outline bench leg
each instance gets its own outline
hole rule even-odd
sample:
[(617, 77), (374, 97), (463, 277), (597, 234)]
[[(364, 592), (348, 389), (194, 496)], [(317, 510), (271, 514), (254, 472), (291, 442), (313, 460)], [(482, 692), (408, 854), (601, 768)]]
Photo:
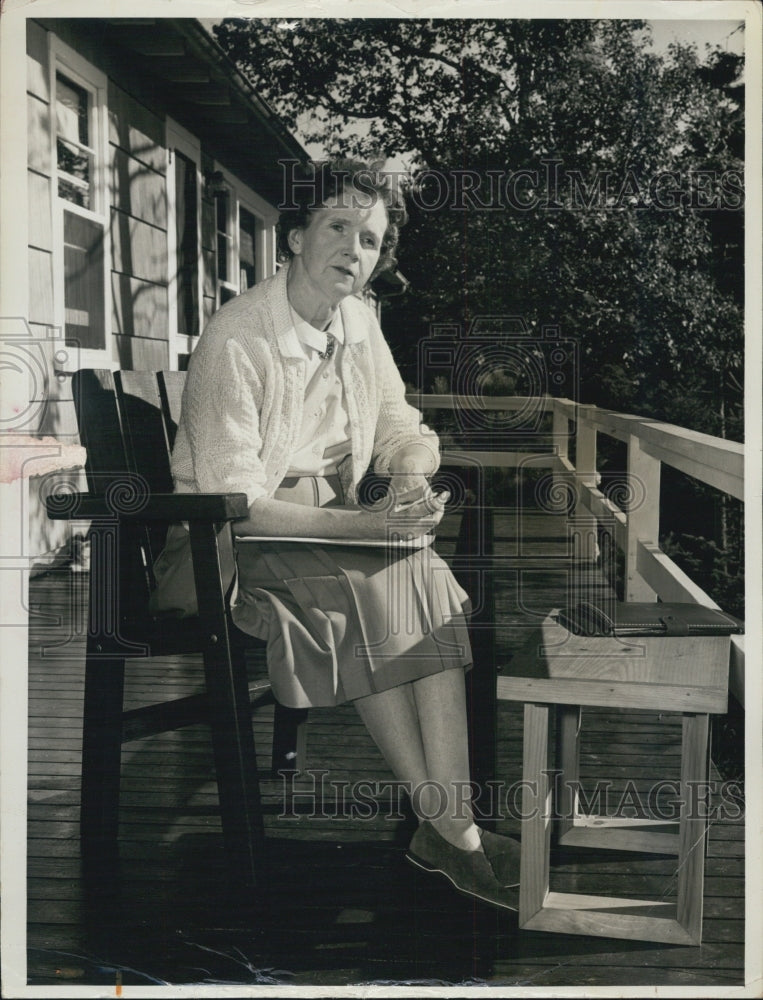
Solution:
[(549, 872), (551, 817), (551, 788), (547, 777), (549, 756), (549, 705), (526, 703), (524, 710), (521, 859), (519, 909), (519, 926), (523, 927), (542, 910), (549, 892)]
[(708, 772), (709, 732), (709, 716), (705, 714), (687, 714), (683, 715), (681, 775), (681, 791), (682, 811), (679, 836), (679, 853), (677, 919), (697, 945), (701, 944), (702, 928), (705, 848), (707, 829), (707, 806), (705, 795)]
[(578, 706), (558, 705), (556, 713), (557, 718), (556, 735), (556, 758), (560, 772), (558, 788), (553, 814), (558, 818), (557, 827), (559, 841), (574, 827), (574, 821), (578, 808), (578, 798), (576, 790), (580, 776), (579, 750), (580, 741), (581, 710)]
[[(522, 823), (519, 926), (524, 929), (669, 943), (676, 945), (699, 945), (701, 941), (705, 839), (707, 827), (706, 805), (709, 717), (687, 713), (683, 716), (681, 779), (681, 813), (677, 870), (678, 886), (677, 901), (624, 898), (549, 891), (549, 870), (552, 780), (554, 772), (549, 770), (549, 705), (526, 703), (524, 719)], [(635, 844), (611, 838), (610, 846), (634, 849)], [(619, 831), (607, 830), (610, 835)]]

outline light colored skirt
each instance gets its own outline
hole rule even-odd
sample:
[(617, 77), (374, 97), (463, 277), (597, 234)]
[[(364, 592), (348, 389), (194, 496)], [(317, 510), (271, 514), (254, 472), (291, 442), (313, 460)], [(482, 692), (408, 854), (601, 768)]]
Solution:
[[(332, 706), (369, 695), (445, 670), (470, 666), (472, 659), (466, 623), (470, 600), (432, 546), (419, 549), (372, 548), (275, 540), (237, 544), (238, 592), (231, 616), (240, 629), (267, 641), (268, 672), (276, 699), (289, 707)], [(285, 480), (275, 498), (324, 507), (342, 502), (337, 477), (303, 477), (298, 480)]]

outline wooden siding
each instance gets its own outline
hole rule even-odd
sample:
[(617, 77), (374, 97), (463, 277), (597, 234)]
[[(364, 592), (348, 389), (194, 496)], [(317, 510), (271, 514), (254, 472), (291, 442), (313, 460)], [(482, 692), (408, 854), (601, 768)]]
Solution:
[(116, 146), (112, 146), (112, 157), (110, 179), (111, 202), (113, 207), (135, 218), (164, 229), (167, 227), (167, 202), (165, 176)]
[(27, 95), (28, 114), (27, 118), (28, 130), (28, 167), (44, 175), (50, 176), (52, 168), (51, 159), (51, 127), (49, 107), (49, 103), (42, 101), (34, 95)]
[(29, 246), (53, 253), (53, 248), (51, 197), (51, 183), (49, 177), (40, 174), (30, 169), (27, 173), (28, 187)]
[(120, 367), (131, 369), (165, 368), (169, 363), (167, 220), (165, 123), (162, 119), (124, 91), (110, 78), (108, 91), (109, 139), (111, 146), (110, 196), (112, 207), (111, 229), (112, 249), (112, 327), (114, 355)]
[(121, 149), (140, 162), (161, 174), (166, 174), (165, 125), (163, 120), (125, 92), (113, 80), (109, 79), (108, 96), (109, 140), (112, 145)]
[(166, 230), (151, 225), (112, 209), (111, 227), (112, 267), (113, 272), (167, 286), (167, 237)]
[(46, 324), (51, 326), (55, 323), (53, 285), (53, 271), (52, 256), (49, 252), (31, 247), (28, 249), (29, 265), (29, 278), (30, 296), (28, 320), (33, 323)]
[(169, 349), (167, 340), (149, 339), (137, 336), (123, 336), (115, 335), (113, 339), (114, 345), (114, 356), (118, 360), (120, 368), (134, 370), (163, 370), (169, 368)]
[[(32, 395), (32, 402), (39, 405), (38, 419), (39, 425), (37, 429), (39, 434), (54, 437), (66, 444), (79, 444), (79, 439), (74, 402), (72, 392), (71, 378), (63, 375), (54, 378), (51, 374), (46, 383), (36, 383)], [(51, 327), (31, 324), (31, 331), (37, 337), (45, 358), (47, 372), (52, 373), (55, 367), (52, 354), (62, 351), (66, 352), (74, 366), (77, 365), (75, 349), (64, 346), (63, 341)], [(52, 533), (55, 527), (55, 522), (49, 522)]]
[(139, 337), (167, 341), (168, 321), (168, 295), (166, 287), (121, 274), (113, 274), (111, 280), (113, 300), (112, 331), (115, 335)]
[(27, 33), (27, 90), (45, 102), (49, 102), (50, 96), (49, 63), (48, 57), (47, 32), (33, 20), (29, 19), (26, 23)]

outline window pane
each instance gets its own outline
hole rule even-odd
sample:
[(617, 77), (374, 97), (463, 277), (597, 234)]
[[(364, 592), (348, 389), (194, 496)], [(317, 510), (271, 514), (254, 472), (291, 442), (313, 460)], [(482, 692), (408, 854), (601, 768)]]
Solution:
[(104, 256), (103, 226), (65, 210), (64, 215), (64, 273), (65, 339), (67, 344), (77, 344), (80, 348), (105, 349)]
[(92, 198), (93, 156), (89, 148), (89, 116), (90, 98), (89, 93), (60, 74), (56, 75), (56, 91), (57, 166), (59, 174), (65, 174), (58, 180), (58, 197), (88, 209), (95, 209)]
[(177, 300), (178, 332), (187, 335), (199, 335), (198, 303), (198, 239), (196, 166), (190, 159), (175, 150), (176, 230), (177, 264)]
[(58, 193), (60, 198), (78, 205), (85, 208), (91, 208), (90, 201), (90, 193), (88, 188), (83, 188), (62, 178), (58, 182)]
[(217, 237), (216, 241), (217, 261), (217, 277), (219, 282), (231, 282), (233, 277), (230, 273), (230, 263), (229, 259), (230, 251), (229, 216), (230, 193), (227, 189), (215, 191), (216, 219)]
[(59, 73), (56, 80), (56, 104), (57, 136), (90, 146), (88, 120), (89, 98), (88, 92), (74, 83), (63, 75)]
[(57, 161), (59, 170), (79, 179), (84, 182), (89, 182), (91, 171), (91, 158), (90, 154), (74, 144), (58, 138), (57, 143)]
[(244, 208), (240, 206), (239, 215), (239, 253), (240, 291), (244, 291), (255, 284), (255, 251), (256, 221), (255, 216)]
[(228, 233), (228, 228), (229, 209), (228, 204), (229, 192), (226, 190), (219, 190), (215, 192), (216, 214), (216, 227), (219, 233)]
[(225, 234), (217, 233), (217, 276), (219, 281), (224, 282), (229, 281), (228, 272), (228, 241)]

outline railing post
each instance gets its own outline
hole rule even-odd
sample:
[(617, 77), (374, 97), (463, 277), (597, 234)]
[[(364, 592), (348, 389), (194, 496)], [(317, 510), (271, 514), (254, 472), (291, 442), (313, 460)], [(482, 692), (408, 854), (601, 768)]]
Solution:
[(569, 485), (569, 475), (565, 467), (569, 461), (569, 440), (570, 436), (568, 416), (561, 407), (552, 401), (553, 410), (552, 421), (552, 445), (556, 452), (557, 463), (552, 474), (552, 480), (555, 493)]
[(627, 517), (625, 563), (625, 601), (655, 601), (657, 595), (638, 572), (637, 565), (639, 542), (646, 542), (659, 545), (659, 520), (661, 463), (642, 449), (640, 438), (631, 434), (628, 441), (628, 472), (625, 509)]
[(583, 502), (585, 487), (595, 488), (597, 484), (596, 456), (597, 450), (597, 432), (593, 423), (587, 420), (587, 415), (596, 409), (593, 405), (577, 405), (576, 413), (575, 477), (579, 493), (574, 516), (574, 559), (592, 562), (598, 558), (597, 524), (595, 516), (590, 513)]

